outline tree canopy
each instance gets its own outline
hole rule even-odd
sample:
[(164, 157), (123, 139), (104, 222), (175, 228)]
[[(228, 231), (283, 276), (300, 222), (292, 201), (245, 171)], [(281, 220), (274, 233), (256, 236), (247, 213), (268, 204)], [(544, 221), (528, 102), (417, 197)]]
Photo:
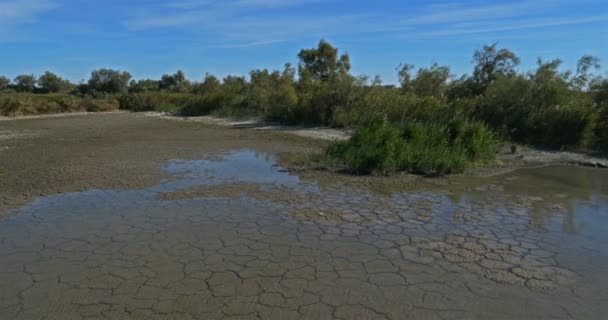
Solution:
[(348, 54), (339, 55), (338, 49), (334, 47), (328, 42), (324, 40), (321, 40), (316, 48), (301, 50), (298, 55), (299, 61), (298, 68), (301, 79), (305, 80), (310, 79), (318, 81), (327, 81), (334, 78), (347, 75), (351, 68), (350, 58)]
[(63, 79), (57, 75), (47, 70), (43, 75), (38, 78), (38, 84), (40, 88), (47, 92), (54, 93), (61, 92), (65, 92), (69, 90), (72, 84), (68, 81)]
[(15, 88), (18, 92), (33, 92), (36, 88), (37, 80), (35, 76), (33, 75), (29, 75), (23, 74), (25, 75), (21, 75), (17, 76), (14, 80)]
[(131, 78), (131, 74), (127, 72), (122, 72), (117, 70), (107, 69), (101, 69), (95, 70), (91, 73), (91, 76), (88, 82), (89, 89), (96, 92), (107, 93), (111, 94), (116, 93), (126, 92), (128, 83)]
[(500, 77), (515, 75), (515, 68), (520, 62), (519, 57), (509, 50), (503, 48), (499, 49), (496, 43), (491, 45), (486, 45), (479, 49), (474, 54), (474, 61), (475, 65), (474, 69), (473, 78), (478, 86), (478, 89), (481, 93), (491, 82), (496, 80)]

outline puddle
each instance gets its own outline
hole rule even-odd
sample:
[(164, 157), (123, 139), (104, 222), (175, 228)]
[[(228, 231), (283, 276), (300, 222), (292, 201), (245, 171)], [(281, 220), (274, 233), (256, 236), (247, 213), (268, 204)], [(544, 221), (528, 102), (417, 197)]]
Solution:
[(440, 187), (408, 186), (407, 192), (373, 192), (341, 177), (328, 175), (322, 185), (313, 178), (293, 175), (279, 168), (273, 155), (242, 149), (207, 160), (169, 162), (164, 168), (173, 178), (145, 190), (96, 190), (41, 198), (0, 221), (0, 313), (3, 319), (95, 319), (221, 319), (225, 318), (266, 319), (320, 318), (365, 319), (535, 319), (600, 319), (608, 310), (608, 232), (608, 172), (584, 168), (556, 167), (520, 171), (500, 177), (450, 183)]
[(166, 167), (166, 171), (174, 175), (180, 175), (187, 179), (194, 179), (198, 180), (200, 184), (208, 185), (212, 185), (232, 183), (248, 183), (288, 185), (293, 187), (298, 185), (300, 181), (298, 177), (287, 173), (276, 165), (277, 160), (274, 155), (248, 150), (242, 150), (235, 152), (231, 152), (219, 157), (215, 160), (181, 161), (178, 160), (170, 162)]

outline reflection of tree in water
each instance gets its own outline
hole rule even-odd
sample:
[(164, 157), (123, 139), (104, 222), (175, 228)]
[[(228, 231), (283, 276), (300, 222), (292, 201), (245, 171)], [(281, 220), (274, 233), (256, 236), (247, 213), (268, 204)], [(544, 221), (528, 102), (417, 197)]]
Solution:
[(530, 227), (540, 231), (558, 227), (565, 232), (573, 234), (584, 233), (585, 225), (581, 217), (582, 214), (608, 211), (608, 202), (605, 195), (608, 194), (608, 171), (588, 168), (569, 166), (555, 166), (543, 168), (518, 170), (503, 181), (506, 192), (520, 197), (520, 205), (525, 208), (530, 219)]
[(253, 154), (256, 159), (261, 160), (262, 160), (270, 165), (270, 167), (272, 167), (276, 165), (276, 157), (270, 153), (267, 152), (253, 151)]
[(608, 202), (604, 196), (592, 190), (586, 190), (583, 192), (579, 192), (567, 196), (563, 198), (557, 198), (553, 197), (549, 199), (531, 203), (530, 208), (530, 215), (532, 224), (536, 227), (543, 229), (549, 229), (553, 225), (560, 228), (561, 231), (571, 234), (580, 234), (584, 232), (586, 227), (585, 220), (581, 215), (594, 215), (601, 214), (608, 211)]
[[(485, 218), (492, 219), (491, 211), (504, 210), (506, 219), (517, 219), (524, 218), (530, 229), (539, 232), (558, 229), (569, 234), (580, 234), (585, 232), (589, 222), (580, 218), (581, 214), (608, 212), (608, 171), (596, 170), (586, 168), (561, 166), (529, 170), (519, 170), (511, 174), (492, 178), (456, 177), (449, 179), (425, 179), (409, 175), (390, 177), (380, 177), (339, 175), (326, 172), (309, 172), (297, 174), (304, 180), (313, 183), (323, 189), (330, 189), (339, 185), (368, 191), (387, 199), (406, 194), (428, 193), (437, 195), (433, 199), (438, 202), (440, 210), (428, 213), (434, 217), (444, 217), (456, 224), (480, 221)], [(269, 158), (271, 155), (262, 153), (257, 156)]]

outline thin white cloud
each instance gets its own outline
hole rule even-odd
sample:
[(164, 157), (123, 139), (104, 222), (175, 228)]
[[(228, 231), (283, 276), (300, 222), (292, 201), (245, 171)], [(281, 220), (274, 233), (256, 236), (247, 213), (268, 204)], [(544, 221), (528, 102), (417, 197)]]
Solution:
[[(544, 1), (522, 0), (500, 4), (492, 4), (479, 0), (468, 0), (425, 4), (415, 12), (388, 12), (380, 5), (363, 12), (357, 12), (357, 6), (348, 6), (345, 0), (174, 0), (159, 8), (149, 7), (135, 15), (125, 23), (133, 32), (162, 28), (179, 28), (204, 34), (223, 47), (245, 47), (261, 45), (296, 39), (340, 36), (382, 39), (389, 41), (405, 37), (448, 37), (462, 35), (499, 33), (517, 30), (556, 28), (562, 26), (606, 22), (607, 15), (596, 12), (594, 16), (582, 13), (570, 14), (567, 8), (575, 5), (569, 0), (550, 0)], [(328, 1), (343, 2), (345, 10), (339, 13), (332, 10), (325, 10)], [(589, 7), (601, 0), (581, 0)]]
[(329, 2), (326, 0), (227, 0), (223, 1), (201, 0), (180, 0), (169, 2), (164, 6), (177, 10), (177, 12), (167, 13), (161, 14), (139, 13), (133, 18), (127, 21), (126, 24), (131, 30), (141, 30), (157, 28), (188, 26), (197, 24), (204, 27), (214, 23), (226, 23), (228, 19), (233, 20), (252, 16), (250, 11), (268, 10), (317, 4)]
[(509, 21), (506, 23), (497, 23), (490, 25), (486, 24), (471, 28), (453, 28), (427, 32), (418, 33), (419, 35), (430, 36), (443, 36), (462, 35), (482, 33), (493, 33), (497, 32), (530, 29), (535, 29), (561, 26), (587, 24), (601, 22), (608, 22), (608, 15), (604, 16), (594, 16), (590, 17), (568, 18), (539, 19), (523, 21)]
[(185, 9), (192, 9), (197, 8), (203, 6), (209, 5), (215, 2), (216, 1), (210, 0), (184, 0), (182, 1), (177, 1), (169, 2), (166, 6), (170, 8)]
[(223, 1), (213, 0), (180, 0), (167, 3), (166, 6), (171, 8), (188, 9), (193, 9), (208, 6), (216, 5), (217, 7), (232, 8), (273, 8), (288, 7), (327, 2), (327, 0), (227, 0)]
[(157, 28), (175, 27), (186, 26), (217, 17), (217, 14), (210, 13), (205, 11), (189, 11), (187, 12), (179, 13), (170, 15), (160, 16), (141, 15), (127, 22), (127, 26), (131, 29), (136, 30), (141, 30)]
[(262, 7), (269, 8), (290, 7), (297, 6), (313, 4), (318, 3), (324, 3), (329, 2), (326, 0), (238, 0), (230, 2), (227, 1), (226, 3), (234, 7), (253, 7), (258, 8)]
[(10, 27), (17, 24), (23, 23), (27, 23), (35, 21), (38, 15), (58, 7), (56, 4), (48, 0), (21, 0), (19, 1), (6, 1), (0, 2), (0, 26), (5, 27)]
[(405, 21), (410, 24), (441, 24), (475, 20), (484, 20), (509, 17), (515, 17), (545, 9), (554, 5), (556, 1), (528, 1), (524, 2), (514, 2), (506, 4), (467, 4), (455, 2), (450, 4), (431, 5), (424, 9), (419, 15)]
[(257, 41), (253, 42), (245, 43), (225, 43), (221, 44), (209, 45), (206, 47), (211, 48), (246, 48), (260, 46), (268, 45), (278, 43), (286, 42), (287, 40), (276, 39), (276, 40)]

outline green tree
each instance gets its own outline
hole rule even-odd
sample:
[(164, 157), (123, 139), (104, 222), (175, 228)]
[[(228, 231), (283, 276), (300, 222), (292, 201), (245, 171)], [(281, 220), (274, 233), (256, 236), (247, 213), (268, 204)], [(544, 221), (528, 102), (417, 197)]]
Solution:
[(254, 70), (250, 72), (250, 91), (248, 97), (248, 104), (253, 108), (266, 114), (270, 108), (270, 97), (275, 86), (279, 84), (280, 75), (278, 71), (271, 73), (266, 69), (262, 70)]
[(269, 72), (268, 70), (255, 70), (250, 73), (250, 88), (247, 100), (250, 107), (267, 115), (267, 117), (273, 120), (286, 121), (291, 121), (293, 117), (293, 113), (298, 101), (297, 94), (294, 87), (295, 71), (288, 63), (282, 72), (278, 71)]
[(451, 76), (450, 68), (446, 66), (440, 66), (435, 63), (429, 68), (420, 68), (417, 73), (415, 79), (411, 80), (411, 88), (415, 94), (421, 97), (425, 97), (432, 96), (438, 98), (442, 98), (446, 90), (448, 81)]
[(608, 79), (598, 79), (592, 83), (591, 86), (591, 91), (595, 103), (601, 106), (604, 105), (604, 106), (608, 106)]
[(206, 94), (217, 93), (221, 91), (222, 85), (219, 79), (215, 76), (207, 72), (203, 81), (199, 83), (195, 83), (192, 87), (192, 92), (199, 94)]
[(290, 63), (286, 63), (282, 72), (282, 78), (288, 81), (292, 84), (295, 84), (296, 70)]
[(131, 74), (127, 72), (122, 72), (117, 70), (107, 69), (100, 69), (92, 72), (88, 84), (89, 89), (95, 92), (108, 93), (112, 94), (126, 92), (128, 87), (129, 80), (131, 79)]
[(582, 90), (588, 87), (588, 86), (592, 80), (591, 70), (597, 70), (601, 68), (598, 58), (590, 55), (585, 55), (579, 59), (577, 65), (577, 69), (575, 73), (567, 72), (565, 77), (570, 79), (568, 83), (571, 88), (578, 90)]
[(544, 108), (562, 105), (568, 105), (569, 103), (568, 98), (572, 95), (568, 89), (568, 72), (564, 73), (560, 73), (559, 71), (562, 61), (557, 59), (546, 62), (539, 58), (537, 62), (538, 67), (535, 72), (530, 72), (529, 76), (533, 83), (531, 99), (533, 100), (531, 104), (539, 110)]
[(45, 91), (50, 93), (65, 92), (67, 91), (72, 87), (69, 81), (63, 79), (50, 71), (46, 71), (43, 75), (39, 77), (38, 82), (39, 86)]
[(17, 76), (14, 80), (15, 88), (18, 92), (34, 92), (36, 88), (37, 80), (35, 76), (33, 75), (27, 75), (23, 74), (25, 75), (21, 75)]
[(248, 84), (245, 78), (246, 77), (229, 75), (223, 79), (222, 87), (223, 91), (230, 94), (234, 96), (244, 94), (248, 91)]
[(179, 69), (175, 74), (171, 75), (167, 74), (163, 75), (159, 83), (159, 89), (174, 92), (187, 92), (190, 86), (190, 82), (186, 78), (184, 72)]
[(154, 91), (159, 91), (159, 81), (148, 79), (145, 79), (141, 80), (132, 80), (129, 84), (129, 89), (128, 89), (130, 93), (155, 92)]
[(0, 76), (0, 91), (3, 90), (7, 89), (10, 84), (11, 80), (6, 77), (2, 76)]
[(411, 82), (413, 77), (412, 74), (412, 70), (413, 70), (415, 66), (410, 64), (402, 64), (397, 67), (397, 73), (399, 81), (401, 85), (402, 90), (405, 92), (409, 91), (411, 88)]
[(501, 77), (516, 75), (515, 68), (520, 63), (520, 59), (512, 52), (506, 49), (498, 49), (496, 43), (489, 46), (485, 46), (475, 51), (474, 56), (475, 67), (474, 69), (473, 78), (477, 86), (477, 94), (483, 93), (489, 84)]
[(339, 55), (338, 49), (334, 47), (329, 43), (322, 39), (319, 43), (317, 48), (307, 49), (302, 49), (298, 55), (299, 61), (298, 69), (301, 79), (309, 79), (323, 82), (343, 76), (347, 76), (351, 67), (350, 58), (348, 54)]

